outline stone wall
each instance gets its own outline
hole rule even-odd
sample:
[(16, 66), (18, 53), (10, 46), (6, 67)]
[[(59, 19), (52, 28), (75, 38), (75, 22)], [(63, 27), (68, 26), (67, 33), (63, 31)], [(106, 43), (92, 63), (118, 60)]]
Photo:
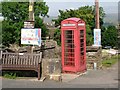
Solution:
[[(44, 77), (48, 79), (53, 79), (57, 81), (61, 81), (61, 59), (57, 58), (47, 59), (43, 58), (42, 61), (42, 77)], [(55, 77), (58, 76), (60, 77)]]
[(61, 58), (61, 47), (58, 46), (56, 41), (52, 40), (47, 40), (43, 42), (44, 45), (43, 50), (44, 48), (43, 53), (43, 58)]
[(43, 43), (43, 48), (42, 49), (43, 53), (42, 66), (42, 77), (44, 77), (48, 79), (56, 80), (57, 81), (61, 81), (61, 47), (58, 46), (56, 41), (52, 40), (45, 40)]
[(86, 53), (87, 67), (87, 69), (94, 69), (94, 63), (98, 64), (97, 65), (97, 69), (100, 69), (101, 68), (102, 54), (102, 48), (100, 47), (87, 46)]

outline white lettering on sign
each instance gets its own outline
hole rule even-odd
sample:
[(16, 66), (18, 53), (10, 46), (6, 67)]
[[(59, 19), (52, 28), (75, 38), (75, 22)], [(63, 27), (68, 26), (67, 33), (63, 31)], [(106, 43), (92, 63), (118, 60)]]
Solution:
[(79, 26), (84, 26), (85, 24), (84, 23), (80, 23), (80, 24), (77, 25)]
[(34, 28), (34, 21), (25, 21), (24, 24), (24, 28)]
[(75, 26), (75, 24), (63, 24), (63, 26)]

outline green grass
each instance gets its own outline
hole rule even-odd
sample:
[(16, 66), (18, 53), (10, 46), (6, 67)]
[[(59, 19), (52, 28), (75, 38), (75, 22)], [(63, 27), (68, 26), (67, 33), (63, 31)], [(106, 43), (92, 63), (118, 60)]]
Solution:
[(16, 79), (17, 78), (16, 73), (6, 73), (2, 76), (5, 78), (12, 79)]
[(37, 77), (37, 72), (33, 71), (3, 71), (2, 73), (2, 77), (5, 78), (12, 79), (16, 79), (20, 77), (24, 77), (22, 78), (27, 77)]
[(120, 55), (116, 55), (114, 56), (109, 57), (111, 58), (106, 58), (106, 59), (102, 61), (102, 66), (105, 67), (110, 67), (116, 63), (117, 61), (118, 63), (118, 58), (120, 58)]

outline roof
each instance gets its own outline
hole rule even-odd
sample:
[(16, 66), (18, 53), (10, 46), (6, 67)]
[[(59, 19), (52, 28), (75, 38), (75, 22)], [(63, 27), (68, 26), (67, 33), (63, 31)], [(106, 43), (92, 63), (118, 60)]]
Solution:
[[(64, 19), (67, 20), (71, 20), (77, 22), (81, 20), (82, 19), (74, 17), (72, 18)], [(64, 21), (64, 20), (63, 19), (63, 21)]]

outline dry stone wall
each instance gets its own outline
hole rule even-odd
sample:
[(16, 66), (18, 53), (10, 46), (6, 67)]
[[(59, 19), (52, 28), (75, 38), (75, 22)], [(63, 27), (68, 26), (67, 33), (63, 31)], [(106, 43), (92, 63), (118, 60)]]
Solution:
[(95, 68), (100, 69), (101, 68), (102, 54), (102, 48), (100, 47), (87, 46), (86, 53), (87, 67), (87, 69), (94, 69), (94, 63), (98, 64), (97, 65), (97, 67)]

